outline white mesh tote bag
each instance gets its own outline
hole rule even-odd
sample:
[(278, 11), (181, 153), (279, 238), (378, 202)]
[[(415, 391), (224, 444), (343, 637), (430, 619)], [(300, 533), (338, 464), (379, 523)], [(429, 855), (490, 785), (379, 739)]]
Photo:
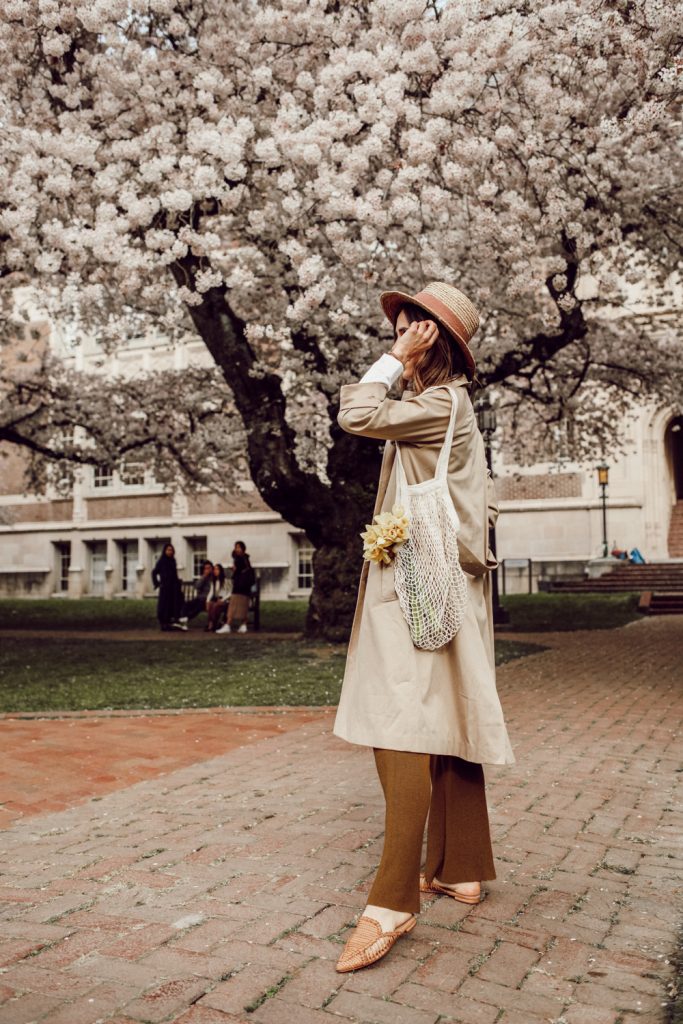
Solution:
[(438, 385), (428, 391), (445, 386), (451, 397), (452, 404), (449, 424), (433, 478), (414, 484), (408, 484), (401, 456), (401, 445), (396, 441), (397, 469), (397, 503), (402, 505), (410, 520), (410, 537), (397, 550), (395, 560), (395, 587), (402, 612), (408, 624), (413, 644), (420, 649), (435, 650), (445, 645), (456, 635), (463, 621), (468, 595), (467, 579), (460, 565), (457, 537), (461, 524), (449, 492), (447, 474), (457, 410), (457, 394), (445, 385)]

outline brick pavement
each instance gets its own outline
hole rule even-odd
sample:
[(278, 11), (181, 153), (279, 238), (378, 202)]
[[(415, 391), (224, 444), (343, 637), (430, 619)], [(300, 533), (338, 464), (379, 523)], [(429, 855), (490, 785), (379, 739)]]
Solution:
[(515, 766), (485, 769), (498, 875), (482, 905), (466, 908), (442, 897), (424, 903), (419, 925), (384, 961), (351, 977), (335, 975), (334, 961), (365, 896), (382, 848), (382, 802), (369, 753), (334, 740), (325, 719), (56, 813), (34, 816), (2, 834), (0, 1024), (124, 1024), (173, 1021), (177, 1024), (334, 1024), (335, 1020), (383, 1024), (536, 1024), (662, 1024), (673, 971), (670, 961), (683, 906), (680, 783), (683, 773), (681, 735), (683, 703), (679, 664), (683, 618), (645, 619), (616, 631), (554, 635), (551, 649), (507, 665), (499, 672), (499, 686), (517, 759)]
[(1, 714), (2, 756), (0, 763), (0, 829), (25, 816), (63, 809), (90, 797), (94, 797), (220, 754), (270, 735), (277, 735), (308, 721), (332, 713), (328, 708), (262, 708), (255, 708), (78, 712), (24, 713)]

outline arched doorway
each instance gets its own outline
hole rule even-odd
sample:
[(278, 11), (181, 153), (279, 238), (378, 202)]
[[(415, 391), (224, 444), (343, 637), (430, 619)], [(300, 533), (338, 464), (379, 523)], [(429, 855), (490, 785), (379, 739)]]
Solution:
[(666, 428), (664, 439), (667, 464), (669, 471), (674, 501), (683, 501), (683, 416), (678, 416), (671, 420)]
[(666, 462), (669, 475), (669, 482), (672, 505), (671, 515), (668, 533), (668, 553), (671, 558), (683, 558), (683, 416), (677, 416), (670, 421), (665, 429), (664, 443)]

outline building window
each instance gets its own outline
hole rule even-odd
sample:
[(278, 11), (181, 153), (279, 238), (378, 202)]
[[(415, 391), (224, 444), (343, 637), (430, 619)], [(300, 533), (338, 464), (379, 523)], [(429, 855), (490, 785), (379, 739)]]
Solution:
[(138, 545), (136, 541), (123, 541), (120, 543), (121, 559), (121, 588), (123, 592), (129, 593), (135, 590), (136, 572), (136, 567), (138, 560)]
[(93, 469), (93, 484), (94, 488), (99, 489), (111, 487), (113, 482), (113, 472), (111, 467), (103, 466), (95, 466)]
[(571, 461), (571, 457), (576, 445), (576, 425), (574, 420), (570, 418), (563, 418), (551, 426), (551, 433), (557, 461), (560, 463), (565, 463)]
[(90, 592), (92, 596), (103, 596), (105, 591), (106, 541), (94, 542), (90, 545)]
[(313, 560), (314, 548), (306, 538), (298, 542), (297, 551), (297, 589), (311, 589), (313, 585)]
[(201, 577), (203, 564), (207, 559), (207, 539), (204, 535), (203, 537), (195, 537), (186, 539), (191, 557), (192, 575), (195, 579)]
[(131, 459), (129, 460), (123, 460), (120, 466), (119, 473), (121, 481), (125, 486), (139, 486), (145, 484), (145, 467), (143, 463)]
[(69, 585), (69, 573), (71, 558), (71, 546), (70, 542), (62, 542), (55, 545), (57, 560), (57, 591), (61, 593), (68, 593)]

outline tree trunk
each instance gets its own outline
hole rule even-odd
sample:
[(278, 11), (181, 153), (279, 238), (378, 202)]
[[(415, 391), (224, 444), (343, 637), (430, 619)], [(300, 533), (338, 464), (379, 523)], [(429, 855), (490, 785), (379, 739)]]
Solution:
[(332, 482), (334, 514), (331, 521), (317, 516), (314, 544), (313, 572), (314, 584), (306, 620), (306, 635), (336, 642), (347, 641), (351, 630), (362, 566), (362, 541), (359, 535), (372, 518), (381, 464), (381, 444), (374, 440), (345, 434), (334, 421), (331, 431), (334, 443), (328, 457), (328, 473)]
[(252, 478), (263, 499), (290, 524), (304, 530), (315, 549), (313, 562), (314, 584), (306, 622), (306, 635), (343, 642), (350, 633), (362, 560), (362, 544), (359, 534), (371, 519), (381, 460), (381, 445), (378, 441), (352, 436), (341, 430), (336, 421), (338, 403), (335, 396), (328, 405), (332, 446), (328, 453), (327, 472), (332, 486), (325, 485), (316, 474), (302, 470), (295, 459), (295, 438), (285, 416), (286, 398), (282, 391), (280, 378), (274, 373), (252, 375), (250, 371), (257, 359), (247, 340), (244, 323), (232, 312), (224, 289), (215, 288), (205, 293), (201, 305), (190, 307), (190, 316), (229, 385), (248, 434), (248, 459)]
[(314, 583), (307, 614), (305, 632), (308, 637), (319, 637), (332, 642), (342, 642), (348, 639), (355, 608), (362, 561), (361, 556), (361, 542), (355, 530), (346, 539), (340, 538), (321, 544), (315, 551), (313, 561)]
[(328, 471), (332, 484), (328, 506), (310, 517), (306, 514), (307, 504), (296, 508), (282, 504), (279, 510), (286, 520), (304, 528), (315, 549), (313, 560), (313, 587), (306, 620), (305, 632), (308, 637), (318, 637), (333, 642), (348, 640), (353, 619), (362, 564), (362, 541), (359, 535), (372, 518), (381, 464), (381, 444), (374, 440), (345, 434), (335, 423), (332, 432), (334, 443), (328, 458)]

